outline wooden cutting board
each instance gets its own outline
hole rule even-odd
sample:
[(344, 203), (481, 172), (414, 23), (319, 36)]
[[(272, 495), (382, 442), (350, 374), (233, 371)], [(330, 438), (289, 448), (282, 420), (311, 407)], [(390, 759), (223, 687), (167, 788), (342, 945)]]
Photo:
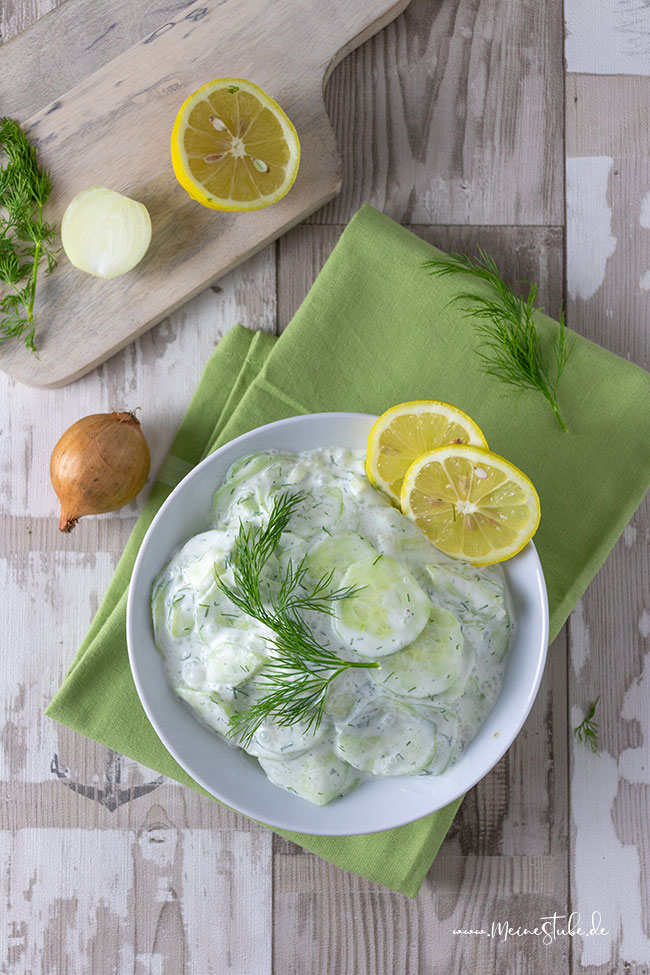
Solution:
[[(103, 184), (146, 204), (152, 218), (153, 239), (144, 261), (132, 272), (111, 281), (100, 281), (72, 267), (63, 253), (52, 276), (39, 275), (36, 308), (38, 360), (15, 341), (0, 348), (0, 368), (22, 382), (45, 387), (65, 385), (92, 369), (202, 290), (331, 199), (341, 187), (341, 161), (323, 100), (323, 87), (331, 70), (344, 55), (396, 17), (409, 0), (204, 0), (198, 3), (133, 4), (133, 0), (69, 0), (24, 34), (0, 48), (3, 88), (2, 113), (18, 118), (38, 148), (41, 161), (51, 172), (54, 186), (46, 215), (58, 224), (70, 198), (87, 186)], [(174, 118), (184, 98), (209, 79), (226, 76), (244, 77), (261, 86), (281, 104), (297, 128), (302, 148), (300, 169), (294, 186), (284, 200), (261, 211), (239, 214), (213, 212), (192, 201), (175, 179), (170, 162), (169, 140)]]

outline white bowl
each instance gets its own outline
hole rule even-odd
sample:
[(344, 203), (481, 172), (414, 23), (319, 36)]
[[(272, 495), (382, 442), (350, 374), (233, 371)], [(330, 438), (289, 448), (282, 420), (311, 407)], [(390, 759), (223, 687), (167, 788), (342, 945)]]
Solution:
[(183, 479), (159, 510), (142, 543), (132, 574), (127, 611), (127, 634), (130, 664), (141, 702), (157, 734), (173, 757), (197, 783), (222, 802), (268, 825), (309, 834), (348, 835), (374, 832), (400, 826), (439, 810), (472, 788), (503, 756), (521, 728), (534, 702), (544, 668), (548, 637), (548, 612), (546, 590), (541, 566), (533, 543), (504, 565), (515, 623), (504, 682), (497, 702), (478, 733), (453, 766), (439, 776), (409, 776), (376, 779), (320, 808), (271, 784), (255, 759), (232, 747), (199, 722), (168, 684), (162, 659), (154, 644), (150, 606), (151, 585), (175, 547), (207, 527), (212, 497), (232, 463), (249, 452), (272, 448), (296, 451), (331, 446), (364, 449), (374, 416), (350, 413), (323, 413), (289, 418), (257, 428), (216, 450)]

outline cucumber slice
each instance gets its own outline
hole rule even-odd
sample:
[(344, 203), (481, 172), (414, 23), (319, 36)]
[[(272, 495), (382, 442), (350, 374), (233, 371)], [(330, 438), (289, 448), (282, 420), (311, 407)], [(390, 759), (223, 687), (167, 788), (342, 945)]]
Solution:
[(332, 572), (332, 583), (334, 587), (338, 588), (343, 575), (352, 564), (370, 557), (376, 557), (377, 553), (367, 541), (357, 534), (350, 532), (329, 535), (325, 534), (322, 540), (317, 543), (307, 554), (304, 561), (305, 566), (314, 580), (319, 580)]
[(429, 766), (436, 755), (437, 739), (435, 726), (412, 708), (395, 700), (388, 702), (373, 702), (359, 712), (353, 713), (346, 723), (338, 728), (336, 734), (336, 746), (338, 754), (356, 768), (377, 775), (391, 776), (417, 773)]
[(336, 721), (346, 720), (351, 712), (364, 700), (368, 701), (378, 696), (380, 692), (378, 684), (361, 669), (351, 669), (344, 672), (334, 679), (328, 688), (325, 705), (325, 712)]
[(212, 603), (198, 604), (196, 612), (196, 620), (199, 638), (208, 648), (213, 648), (222, 637), (224, 629), (232, 629), (245, 630), (254, 625), (250, 619), (242, 614), (238, 615), (236, 608), (230, 607), (225, 604), (218, 604)]
[(183, 567), (183, 579), (202, 596), (211, 590), (215, 585), (215, 576), (223, 573), (225, 569), (225, 560), (229, 550), (218, 550), (214, 549), (207, 552), (202, 556)]
[(194, 631), (195, 621), (195, 601), (193, 591), (186, 587), (177, 591), (172, 598), (168, 616), (168, 625), (171, 635), (176, 638), (186, 637)]
[(254, 490), (247, 490), (246, 493), (239, 492), (238, 496), (233, 503), (230, 518), (247, 525), (254, 521), (262, 522), (266, 521), (270, 509), (268, 505), (268, 497), (266, 492), (257, 486)]
[(417, 533), (412, 535), (410, 534), (402, 535), (395, 544), (400, 554), (405, 554), (412, 560), (416, 560), (420, 564), (429, 564), (432, 554), (432, 544), (420, 530), (415, 526)]
[[(207, 680), (210, 685), (223, 685), (231, 687), (237, 687), (246, 682), (261, 670), (265, 663), (265, 647), (262, 639), (247, 635), (246, 642), (235, 642), (234, 638), (229, 639), (222, 636), (208, 655), (205, 663)], [(250, 646), (252, 642), (257, 648), (257, 652)]]
[(407, 695), (416, 698), (427, 698), (440, 693), (451, 687), (459, 677), (462, 669), (462, 654), (463, 638), (458, 621), (452, 613), (431, 605), (429, 621), (415, 641), (403, 650), (387, 659), (373, 677), (387, 689), (399, 695)]
[[(229, 720), (235, 709), (230, 702), (221, 699), (218, 695), (193, 689), (183, 685), (177, 685), (174, 690), (192, 709), (204, 724), (226, 737), (229, 729)], [(233, 739), (228, 739), (228, 744), (234, 744)]]
[(318, 806), (322, 806), (355, 788), (362, 781), (362, 776), (346, 762), (336, 755), (331, 738), (326, 740), (296, 758), (285, 761), (280, 761), (260, 756), (259, 763), (272, 783)]
[(345, 472), (347, 476), (347, 480), (350, 490), (354, 496), (358, 497), (362, 495), (368, 496), (368, 489), (371, 487), (366, 476), (360, 476), (356, 474), (352, 473), (349, 470)]
[(168, 588), (171, 580), (171, 574), (169, 571), (169, 564), (157, 576), (152, 586), (152, 603), (160, 593)]
[(317, 729), (306, 727), (306, 721), (290, 726), (282, 726), (268, 719), (257, 731), (250, 746), (246, 749), (250, 754), (262, 757), (279, 760), (283, 759), (294, 758), (314, 748), (331, 730), (331, 724), (327, 721), (322, 721)]
[(248, 478), (261, 473), (267, 469), (276, 467), (280, 469), (280, 454), (271, 452), (260, 452), (245, 456), (233, 464), (227, 473), (222, 485), (216, 492), (213, 498), (211, 513), (212, 522), (216, 524), (227, 520), (231, 507), (239, 498), (242, 485)]
[[(267, 564), (270, 571), (274, 571), (276, 580), (278, 575), (278, 570), (286, 571), (287, 563), (291, 560), (293, 567), (297, 568), (302, 561), (307, 547), (304, 539), (288, 530), (283, 532), (273, 555)], [(273, 561), (275, 557), (275, 566), (273, 566)]]
[[(200, 596), (196, 605), (196, 623), (200, 639), (206, 646), (211, 647), (215, 646), (221, 638), (224, 629), (255, 629), (258, 625), (237, 607), (233, 605), (225, 594), (216, 584), (212, 588)], [(230, 572), (226, 570), (223, 577), (228, 584), (232, 585), (234, 581)]]
[(446, 770), (456, 754), (458, 741), (459, 723), (457, 715), (451, 710), (444, 708), (421, 707), (417, 707), (418, 712), (435, 726), (437, 737), (437, 749), (434, 759), (430, 765), (424, 770), (426, 774), (439, 775)]
[(175, 557), (174, 564), (181, 569), (183, 580), (194, 589), (201, 590), (208, 588), (214, 581), (213, 562), (222, 565), (233, 544), (234, 532), (230, 531), (210, 530), (199, 534), (188, 540)]
[(474, 570), (467, 565), (457, 569), (442, 565), (427, 564), (426, 572), (431, 580), (435, 593), (449, 596), (458, 601), (465, 615), (500, 616), (506, 615), (504, 600), (504, 587), (488, 577), (485, 569)]
[[(312, 490), (303, 490), (304, 500), (293, 510), (288, 527), (290, 531), (304, 539), (311, 539), (323, 526), (330, 531), (356, 528), (358, 524), (358, 516), (354, 508), (344, 509), (343, 495), (340, 488), (333, 486), (331, 487), (318, 487)], [(293, 489), (291, 485), (283, 484), (274, 488), (270, 496), (271, 505), (274, 496)]]
[(155, 643), (160, 652), (160, 646), (163, 642), (162, 637), (166, 632), (167, 626), (167, 620), (166, 601), (168, 585), (163, 582), (162, 584), (155, 583), (152, 599), (152, 614)]
[(281, 536), (280, 542), (263, 567), (260, 577), (260, 588), (263, 600), (268, 603), (279, 591), (281, 578), (287, 573), (290, 562), (294, 573), (298, 570), (302, 563), (307, 546), (305, 540), (292, 532), (286, 531)]
[(373, 543), (377, 549), (400, 562), (402, 555), (404, 542), (422, 534), (416, 526), (381, 493), (377, 490), (377, 496), (361, 507), (360, 529), (361, 535), (366, 533), (373, 539)]
[(402, 649), (416, 639), (428, 622), (431, 603), (409, 570), (385, 555), (364, 559), (352, 565), (344, 574), (340, 583), (341, 587), (360, 587), (362, 591), (337, 603), (333, 626), (342, 642), (364, 657), (383, 657)]
[[(323, 494), (325, 499), (322, 503), (326, 503), (334, 513), (336, 518), (342, 514), (344, 509), (343, 493), (341, 489), (335, 486), (329, 486), (318, 491)], [(320, 507), (321, 502), (317, 501), (316, 508)]]
[(267, 468), (279, 464), (281, 459), (282, 455), (277, 452), (269, 451), (259, 451), (247, 455), (234, 462), (229, 469), (225, 478), (224, 483), (230, 483), (239, 482), (261, 472)]
[(459, 699), (465, 691), (475, 662), (476, 653), (472, 644), (466, 639), (464, 639), (462, 649), (462, 656), (461, 667), (459, 675), (455, 682), (446, 690), (433, 698), (435, 705), (445, 706), (453, 703)]
[(510, 622), (505, 599), (505, 586), (499, 578), (491, 578), (484, 569), (479, 572), (468, 567), (454, 569), (441, 565), (427, 565), (425, 570), (431, 581), (431, 595), (435, 602), (453, 612), (460, 620), (467, 637), (478, 644), (487, 642), (488, 653), (497, 661), (503, 659), (509, 648), (510, 636)]

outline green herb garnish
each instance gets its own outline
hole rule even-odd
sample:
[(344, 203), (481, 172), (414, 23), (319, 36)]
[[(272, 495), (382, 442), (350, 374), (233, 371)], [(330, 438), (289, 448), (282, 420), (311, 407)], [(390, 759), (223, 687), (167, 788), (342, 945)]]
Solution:
[(557, 399), (557, 388), (573, 346), (567, 343), (564, 315), (560, 310), (558, 329), (552, 349), (552, 365), (548, 365), (543, 358), (534, 317), (536, 309), (537, 285), (531, 284), (526, 298), (518, 297), (500, 276), (495, 261), (479, 247), (477, 259), (457, 254), (425, 261), (422, 266), (434, 276), (467, 275), (487, 283), (492, 293), (488, 297), (467, 292), (456, 294), (451, 301), (463, 303), (466, 317), (471, 319), (482, 340), (476, 352), (483, 362), (485, 371), (501, 381), (516, 388), (535, 390), (541, 393), (549, 403), (562, 429), (567, 429), (560, 414)]
[(305, 721), (306, 730), (319, 728), (323, 715), (326, 693), (332, 681), (349, 668), (378, 668), (377, 662), (354, 662), (345, 660), (317, 641), (302, 615), (308, 611), (332, 615), (332, 603), (356, 595), (360, 588), (330, 589), (333, 573), (323, 576), (313, 587), (306, 586), (307, 569), (302, 562), (295, 569), (290, 561), (285, 572), (279, 576), (279, 586), (265, 590), (262, 570), (277, 546), (295, 507), (304, 500), (304, 495), (284, 493), (276, 499), (267, 524), (244, 526), (241, 522), (233, 553), (232, 565), (235, 585), (231, 588), (219, 576), (215, 567), (215, 578), (222, 591), (241, 611), (269, 627), (275, 635), (267, 640), (275, 654), (265, 666), (259, 683), (269, 689), (267, 694), (248, 708), (229, 717), (230, 734), (238, 736), (243, 745), (249, 744), (258, 728), (269, 717), (283, 727)]
[(11, 291), (0, 299), (0, 343), (12, 338), (20, 338), (32, 353), (36, 354), (34, 318), (34, 304), (39, 263), (45, 259), (47, 273), (51, 272), (56, 262), (51, 246), (56, 232), (54, 227), (43, 220), (43, 209), (51, 190), (51, 181), (48, 173), (39, 168), (35, 151), (15, 120), (3, 117), (0, 121), (0, 143), (6, 162), (0, 172), (0, 280), (10, 286)]
[(594, 720), (595, 711), (599, 700), (599, 695), (594, 701), (589, 703), (587, 708), (587, 712), (584, 719), (578, 726), (574, 728), (574, 734), (582, 744), (589, 744), (593, 752), (598, 752), (598, 724)]

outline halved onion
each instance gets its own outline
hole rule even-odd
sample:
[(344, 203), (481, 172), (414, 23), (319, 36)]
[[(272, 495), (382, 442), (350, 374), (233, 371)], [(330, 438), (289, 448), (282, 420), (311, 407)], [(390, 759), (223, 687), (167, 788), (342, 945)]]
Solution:
[(128, 272), (140, 262), (149, 247), (152, 231), (149, 213), (144, 205), (106, 187), (94, 186), (80, 192), (72, 199), (63, 216), (61, 227), (62, 244), (68, 258), (74, 266), (97, 277), (109, 279)]

